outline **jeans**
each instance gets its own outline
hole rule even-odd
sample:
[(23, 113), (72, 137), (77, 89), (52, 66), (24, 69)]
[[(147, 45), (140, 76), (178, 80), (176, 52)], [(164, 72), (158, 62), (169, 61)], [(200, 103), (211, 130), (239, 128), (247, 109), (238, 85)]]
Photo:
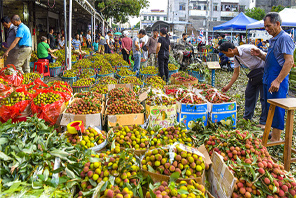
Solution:
[(129, 62), (129, 54), (127, 54), (126, 50), (122, 49), (121, 51), (122, 51), (123, 58), (128, 64)]
[(132, 56), (134, 56), (134, 66), (133, 71), (136, 72), (137, 77), (138, 76), (140, 67), (141, 59), (141, 54), (136, 53)]
[(169, 79), (169, 77), (168, 72), (169, 74), (168, 66), (169, 56), (166, 56), (161, 54), (159, 55), (158, 56), (158, 64), (160, 76), (163, 80), (165, 75), (165, 79), (167, 83)]
[(40, 59), (48, 59), (49, 61), (49, 63), (53, 63), (53, 60), (51, 55), (49, 53), (48, 57), (42, 58)]
[(245, 92), (245, 112), (243, 118), (247, 120), (251, 120), (254, 115), (254, 112), (257, 101), (260, 93), (260, 98), (261, 108), (261, 114), (259, 122), (260, 124), (265, 125), (266, 123), (267, 116), (266, 105), (264, 102), (263, 84), (256, 85), (252, 85), (250, 84), (252, 83), (248, 82)]
[(105, 53), (109, 53), (110, 55), (111, 51), (111, 50), (107, 44), (103, 45), (105, 46)]

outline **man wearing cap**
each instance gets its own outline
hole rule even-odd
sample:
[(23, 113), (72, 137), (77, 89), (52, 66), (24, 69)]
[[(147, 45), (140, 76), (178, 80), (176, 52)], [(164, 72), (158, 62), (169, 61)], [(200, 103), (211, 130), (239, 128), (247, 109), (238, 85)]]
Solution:
[(16, 69), (17, 69), (22, 73), (29, 73), (30, 71), (29, 61), (30, 61), (32, 49), (32, 39), (31, 34), (29, 29), (26, 25), (22, 23), (20, 18), (18, 15), (14, 15), (11, 20), (12, 24), (18, 27), (15, 40), (12, 43), (8, 49), (4, 54), (4, 56), (14, 56), (11, 54), (9, 55), (10, 51), (17, 45), (18, 45), (19, 49), (16, 49), (16, 53), (15, 60), (16, 58), (15, 65)]

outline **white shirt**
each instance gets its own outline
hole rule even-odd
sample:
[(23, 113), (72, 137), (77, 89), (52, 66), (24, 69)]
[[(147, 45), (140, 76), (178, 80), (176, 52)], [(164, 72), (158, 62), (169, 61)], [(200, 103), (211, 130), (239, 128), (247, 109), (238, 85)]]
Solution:
[[(235, 56), (240, 62), (242, 64), (249, 68), (251, 70), (259, 68), (264, 67), (264, 61), (258, 57), (254, 56), (251, 55), (251, 50), (252, 48), (256, 48), (259, 49), (254, 45), (249, 44), (245, 44), (237, 47), (239, 54), (239, 56)], [(239, 62), (234, 57), (234, 68), (236, 68), (240, 66)]]
[(91, 39), (91, 35), (89, 34), (87, 34), (86, 37), (87, 41), (89, 39)]
[(140, 39), (141, 44), (143, 41), (145, 46), (146, 45), (149, 39), (149, 38), (146, 34), (144, 37)]
[(107, 35), (106, 33), (105, 40), (104, 44), (107, 44), (107, 39), (109, 43), (110, 41), (110, 37), (109, 39), (108, 33)]

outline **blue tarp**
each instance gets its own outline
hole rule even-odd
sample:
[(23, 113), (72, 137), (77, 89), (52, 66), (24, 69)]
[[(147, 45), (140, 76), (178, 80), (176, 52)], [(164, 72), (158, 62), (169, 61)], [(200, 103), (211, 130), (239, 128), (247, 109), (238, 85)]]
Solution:
[(241, 12), (240, 14), (235, 17), (231, 20), (227, 22), (217, 26), (213, 27), (213, 30), (227, 29), (240, 30), (246, 30), (246, 26), (249, 24), (256, 22), (258, 21), (254, 19), (247, 16), (243, 13)]

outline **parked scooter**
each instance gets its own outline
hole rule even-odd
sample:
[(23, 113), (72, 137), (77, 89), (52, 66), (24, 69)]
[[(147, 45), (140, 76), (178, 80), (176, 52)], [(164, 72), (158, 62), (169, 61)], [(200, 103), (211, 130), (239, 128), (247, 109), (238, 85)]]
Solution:
[(233, 71), (234, 69), (234, 60), (233, 56), (232, 58), (227, 57), (225, 54), (221, 53), (220, 55), (219, 53), (219, 63), (222, 70), (229, 71)]

